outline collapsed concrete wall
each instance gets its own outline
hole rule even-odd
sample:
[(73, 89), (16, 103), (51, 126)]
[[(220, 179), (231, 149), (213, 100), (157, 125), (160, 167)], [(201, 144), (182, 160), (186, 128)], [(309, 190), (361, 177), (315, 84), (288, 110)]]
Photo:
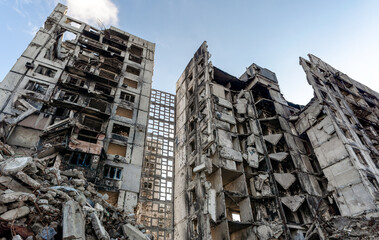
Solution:
[(52, 162), (61, 170), (76, 168), (81, 170), (89, 180), (95, 183), (99, 191), (109, 195), (111, 203), (132, 213), (137, 205), (145, 142), (153, 69), (155, 44), (113, 27), (100, 30), (65, 15), (68, 7), (58, 4), (22, 55), (5, 78), (0, 84), (0, 106), (1, 140), (14, 147), (15, 151), (22, 155), (37, 149), (39, 158), (50, 157)]
[[(241, 77), (237, 78), (215, 67), (209, 60), (210, 55), (204, 42), (189, 63), (177, 83), (176, 110), (176, 128), (174, 222), (174, 239), (327, 239), (334, 234), (344, 234), (335, 229), (325, 228), (325, 223), (331, 223), (340, 216), (376, 217), (378, 210), (374, 197), (378, 192), (374, 184), (369, 185), (369, 181), (364, 181), (356, 165), (348, 165), (340, 160), (349, 158), (351, 152), (336, 134), (333, 119), (325, 116), (323, 105), (314, 100), (306, 107), (287, 102), (281, 94), (275, 74), (269, 70), (252, 64)], [(368, 161), (365, 170), (375, 179), (377, 169), (373, 161)], [(374, 107), (370, 119), (376, 119), (377, 103), (370, 102)], [(364, 159), (369, 155), (369, 149), (376, 149), (374, 145), (360, 148), (366, 152)], [(377, 94), (370, 91), (370, 100), (377, 101)], [(330, 186), (341, 187), (340, 192), (333, 191)], [(369, 129), (374, 135), (373, 128), (378, 125), (372, 124)], [(345, 179), (354, 182), (355, 186), (350, 185)], [(331, 166), (337, 162), (345, 165)], [(343, 209), (351, 205), (349, 212)], [(368, 220), (359, 219), (367, 225)], [(362, 235), (369, 236), (370, 230)], [(345, 186), (335, 185), (336, 181)], [(358, 179), (350, 178), (350, 173)], [(375, 232), (375, 227), (371, 227), (371, 232)], [(338, 170), (341, 175), (337, 181)], [(312, 71), (316, 67), (308, 66)]]

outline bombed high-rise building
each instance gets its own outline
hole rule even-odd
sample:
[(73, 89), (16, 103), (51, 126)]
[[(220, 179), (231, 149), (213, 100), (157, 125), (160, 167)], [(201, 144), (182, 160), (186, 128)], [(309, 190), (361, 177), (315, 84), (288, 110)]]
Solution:
[(286, 101), (280, 92), (279, 83), (275, 73), (256, 64), (251, 64), (239, 78), (231, 75), (212, 65), (206, 41), (200, 46), (176, 83), (176, 95), (152, 89), (155, 44), (113, 27), (98, 29), (66, 15), (67, 8), (59, 3), (0, 85), (0, 236), (38, 236), (43, 240), (60, 233), (62, 239), (141, 239), (167, 240), (202, 239), (249, 240), (288, 239), (378, 239), (379, 195), (379, 137), (379, 94), (335, 69), (315, 56), (309, 54), (309, 61), (300, 57), (300, 63), (315, 94), (306, 107)]
[[(361, 235), (355, 221), (361, 218), (378, 217), (378, 97), (377, 93), (351, 79), (310, 54), (310, 60), (300, 59), (308, 80), (315, 90), (315, 96), (307, 106), (300, 106), (286, 101), (281, 94), (275, 73), (253, 63), (238, 79), (212, 65), (206, 43), (203, 43), (189, 63), (177, 83), (176, 126), (174, 226), (176, 239), (328, 239), (339, 235), (346, 239), (350, 231)], [(346, 231), (337, 231), (345, 226)], [(368, 230), (366, 237), (371, 236)]]

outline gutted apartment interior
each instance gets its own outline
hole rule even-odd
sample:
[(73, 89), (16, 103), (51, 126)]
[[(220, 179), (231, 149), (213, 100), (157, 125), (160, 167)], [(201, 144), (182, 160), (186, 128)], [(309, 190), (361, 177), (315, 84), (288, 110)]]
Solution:
[(153, 68), (155, 44), (149, 42), (113, 27), (100, 30), (65, 15), (68, 7), (58, 4), (22, 55), (0, 85), (0, 118), (3, 126), (2, 141), (14, 147), (18, 154), (24, 155), (36, 151), (39, 159), (50, 159), (50, 165), (64, 173), (67, 169), (77, 169), (82, 171), (87, 179), (95, 183), (100, 193), (109, 195), (108, 202), (130, 212), (134, 212), (138, 198), (147, 127)]
[(310, 54), (310, 60), (300, 59), (308, 80), (315, 90), (315, 96), (307, 106), (301, 106), (286, 101), (281, 95), (276, 74), (253, 63), (238, 79), (212, 65), (205, 41), (193, 56), (177, 83), (176, 114), (174, 228), (174, 239), (328, 239), (334, 237), (343, 224), (347, 229), (356, 219), (378, 217), (378, 142), (378, 94), (334, 69)]

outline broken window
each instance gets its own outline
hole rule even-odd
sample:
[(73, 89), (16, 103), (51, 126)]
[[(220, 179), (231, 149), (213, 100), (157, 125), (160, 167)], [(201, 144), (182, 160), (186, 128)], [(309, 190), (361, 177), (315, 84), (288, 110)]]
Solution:
[(129, 94), (125, 92), (121, 91), (120, 98), (120, 99), (128, 102), (132, 102), (132, 104), (135, 100), (135, 96), (131, 94)]
[(120, 180), (121, 178), (122, 168), (112, 166), (108, 165), (105, 165), (104, 168), (104, 177), (107, 178), (116, 180)]
[(101, 131), (102, 125), (103, 122), (100, 120), (92, 117), (86, 116), (85, 116), (83, 121), (83, 125), (87, 126), (87, 127), (91, 128), (96, 131)]
[(86, 80), (84, 79), (73, 76), (70, 76), (68, 82), (70, 84), (80, 87), (84, 87)]
[(78, 166), (86, 167), (90, 167), (92, 156), (92, 155), (86, 153), (78, 152), (73, 152), (69, 155), (65, 155), (65, 159), (67, 160), (68, 159), (69, 164), (75, 165)]
[(27, 84), (25, 88), (25, 89), (39, 93), (44, 94), (46, 94), (48, 87), (48, 85), (47, 84), (43, 84), (33, 81), (30, 80)]
[(53, 78), (55, 75), (57, 71), (53, 69), (40, 65), (36, 68), (35, 73), (43, 75), (49, 77)]
[(98, 133), (96, 132), (84, 129), (81, 129), (78, 134), (77, 140), (85, 141), (91, 143), (97, 143), (97, 137)]
[(130, 129), (130, 127), (125, 126), (117, 124), (114, 124), (112, 129), (112, 133), (126, 137), (130, 136), (129, 135)]
[(79, 95), (77, 94), (65, 91), (62, 90), (59, 95), (58, 100), (60, 100), (69, 102), (73, 103), (77, 103), (79, 98)]
[(116, 75), (116, 74), (106, 70), (102, 69), (100, 69), (99, 76), (107, 79), (114, 80)]
[(129, 66), (126, 67), (126, 72), (139, 76), (140, 75), (140, 71), (142, 70)]
[(94, 90), (97, 91), (101, 92), (108, 95), (111, 95), (111, 92), (112, 88), (107, 86), (106, 86), (96, 83)]
[(134, 55), (140, 57), (142, 56), (143, 50), (143, 49), (134, 45), (131, 45), (130, 49), (129, 47), (129, 52)]
[(92, 108), (96, 109), (102, 112), (105, 112), (107, 108), (108, 104), (105, 102), (98, 99), (92, 98), (91, 98), (88, 106)]
[(131, 109), (121, 108), (123, 107), (117, 107), (116, 111), (116, 115), (123, 117), (129, 118), (132, 119), (133, 117), (133, 110)]
[(127, 78), (124, 78), (123, 83), (123, 87), (128, 88), (132, 88), (137, 89), (138, 85), (138, 82)]

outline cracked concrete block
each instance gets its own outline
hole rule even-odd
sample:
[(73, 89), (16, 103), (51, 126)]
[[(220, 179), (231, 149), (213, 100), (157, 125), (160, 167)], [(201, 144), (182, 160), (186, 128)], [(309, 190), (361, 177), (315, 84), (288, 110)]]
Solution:
[(284, 134), (269, 134), (271, 135), (267, 135), (263, 136), (264, 140), (265, 140), (273, 145), (275, 145), (279, 142), (283, 135)]
[(259, 156), (255, 148), (249, 147), (247, 149), (247, 153), (248, 155), (247, 160), (248, 162), (250, 167), (257, 168), (259, 167)]
[(17, 158), (12, 158), (6, 161), (1, 163), (1, 165), (0, 169), (3, 174), (8, 175), (13, 175), (21, 171), (27, 166), (31, 163), (32, 159), (31, 157), (21, 157)]
[(296, 212), (305, 200), (305, 196), (296, 195), (294, 196), (290, 196), (282, 197), (280, 198), (282, 203), (289, 208), (292, 212)]
[(243, 160), (241, 152), (235, 150), (231, 148), (224, 147), (220, 149), (220, 156), (223, 158), (228, 159), (239, 162), (242, 162)]
[(16, 174), (16, 177), (26, 184), (30, 186), (35, 189), (36, 189), (40, 188), (41, 184), (35, 180), (25, 173), (21, 171)]
[(274, 173), (275, 180), (285, 189), (287, 190), (296, 180), (296, 178), (293, 174), (289, 173)]
[(108, 233), (105, 229), (98, 217), (96, 213), (94, 212), (93, 211), (90, 215), (92, 223), (92, 227), (95, 232), (98, 239), (101, 240), (109, 240), (110, 238), (110, 237)]
[(23, 207), (16, 208), (6, 212), (1, 215), (0, 214), (0, 219), (2, 219), (6, 221), (10, 221), (21, 218), (29, 214), (30, 212), (30, 211), (29, 207), (25, 206), (21, 206)]
[(19, 192), (15, 192), (11, 191), (7, 192), (8, 190), (7, 191), (0, 195), (0, 203), (11, 203), (17, 201), (30, 201), (34, 202), (36, 200), (36, 196), (35, 195), (31, 193)]
[(128, 239), (133, 240), (147, 240), (146, 236), (140, 231), (132, 225), (130, 224), (126, 224), (122, 226), (122, 228), (124, 235), (128, 237)]

